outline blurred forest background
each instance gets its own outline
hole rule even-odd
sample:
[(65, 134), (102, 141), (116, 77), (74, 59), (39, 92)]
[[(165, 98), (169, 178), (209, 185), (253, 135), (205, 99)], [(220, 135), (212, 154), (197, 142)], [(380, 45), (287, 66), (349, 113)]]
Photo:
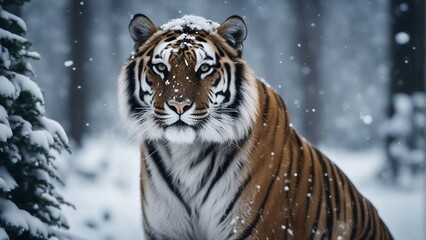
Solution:
[[(249, 29), (243, 56), (254, 71), (280, 93), (290, 110), (293, 126), (310, 141), (327, 149), (343, 151), (348, 155), (359, 153), (379, 152), (374, 163), (360, 162), (377, 166), (369, 177), (393, 188), (402, 189), (400, 194), (406, 194), (407, 188), (420, 193), (424, 187), (420, 180), (425, 168), (425, 49), (426, 3), (422, 0), (320, 0), (238, 0), (216, 1), (199, 0), (179, 1), (157, 0), (124, 0), (82, 1), (34, 0), (19, 10), (19, 14), (26, 22), (29, 30), (27, 36), (42, 59), (32, 64), (38, 76), (33, 78), (44, 91), (48, 116), (62, 123), (73, 143), (73, 155), (67, 157), (63, 169), (64, 175), (75, 176), (70, 172), (77, 172), (83, 179), (76, 185), (107, 178), (113, 167), (117, 188), (125, 188), (130, 183), (137, 190), (137, 171), (131, 180), (125, 178), (126, 171), (133, 169), (123, 167), (119, 162), (136, 161), (132, 166), (137, 166), (137, 150), (127, 148), (133, 144), (130, 140), (120, 141), (116, 139), (126, 139), (127, 134), (118, 114), (117, 105), (117, 79), (120, 69), (133, 48), (128, 32), (128, 22), (134, 13), (144, 13), (158, 25), (187, 14), (199, 15), (219, 23), (231, 15), (237, 14), (243, 17)], [(102, 222), (110, 221), (114, 212), (105, 206), (99, 219), (88, 217), (82, 224), (88, 229), (99, 231)], [(111, 154), (112, 149), (126, 149), (126, 154)], [(69, 199), (76, 204), (84, 197), (80, 196)], [(416, 219), (417, 224), (422, 227), (425, 219)], [(416, 234), (412, 239), (422, 239)]]

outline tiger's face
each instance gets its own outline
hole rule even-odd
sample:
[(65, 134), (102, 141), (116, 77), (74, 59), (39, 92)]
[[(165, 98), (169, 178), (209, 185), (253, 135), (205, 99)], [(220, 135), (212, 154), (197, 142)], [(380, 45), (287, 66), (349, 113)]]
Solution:
[(154, 140), (163, 139), (177, 143), (192, 143), (198, 139), (200, 141), (221, 143), (240, 139), (248, 134), (256, 111), (257, 93), (254, 80), (249, 70), (241, 58), (242, 43), (246, 36), (246, 27), (242, 19), (238, 17), (231, 17), (220, 25), (199, 17), (186, 16), (181, 19), (174, 20), (158, 29), (146, 16), (138, 14), (132, 20), (129, 27), (131, 35), (135, 43), (135, 54), (124, 67), (119, 82), (119, 96), (122, 115), (133, 122), (138, 132), (142, 134), (144, 138)]

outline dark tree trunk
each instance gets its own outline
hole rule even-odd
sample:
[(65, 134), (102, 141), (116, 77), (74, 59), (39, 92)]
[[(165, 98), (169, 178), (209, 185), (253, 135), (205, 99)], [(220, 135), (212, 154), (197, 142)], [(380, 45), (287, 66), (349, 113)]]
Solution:
[[(403, 93), (410, 94), (415, 92), (424, 90), (424, 66), (425, 22), (424, 18), (425, 10), (425, 2), (422, 0), (407, 1), (403, 0), (393, 0), (391, 8), (392, 13), (391, 17), (392, 25), (392, 45), (391, 58), (392, 56), (391, 95), (395, 93)], [(404, 40), (404, 33), (408, 35), (409, 39)], [(393, 115), (393, 109), (390, 109), (390, 115)]]
[[(425, 92), (425, 30), (426, 22), (425, 18), (426, 4), (425, 0), (415, 0), (411, 1), (399, 0), (392, 0), (391, 5), (391, 46), (391, 76), (389, 100), (388, 115), (390, 119), (394, 118), (397, 113), (395, 105), (395, 96), (398, 94), (404, 94), (411, 97), (414, 93)], [(400, 145), (401, 138), (389, 133), (386, 138), (387, 167), (385, 172), (388, 180), (394, 182), (399, 176), (402, 165), (407, 164), (391, 153), (391, 144), (397, 141)], [(413, 122), (412, 131), (405, 137), (407, 145), (409, 149), (416, 149), (415, 145), (416, 141), (411, 140), (419, 137), (424, 139), (425, 134), (424, 129), (420, 129), (421, 135)], [(413, 112), (415, 115), (416, 108)]]
[(81, 146), (83, 135), (85, 131), (87, 120), (87, 109), (88, 105), (87, 101), (88, 87), (88, 81), (87, 66), (89, 61), (90, 27), (90, 20), (91, 12), (89, 3), (78, 1), (70, 1), (69, 22), (70, 38), (70, 49), (71, 51), (70, 58), (73, 62), (73, 65), (69, 67), (70, 75), (70, 85), (68, 115), (70, 123), (70, 136), (75, 141), (78, 146)]
[(314, 0), (294, 0), (293, 4), (295, 8), (298, 30), (296, 37), (297, 41), (298, 56), (297, 60), (299, 61), (300, 67), (301, 85), (303, 89), (303, 115), (304, 117), (302, 130), (305, 137), (311, 142), (315, 144), (319, 142), (321, 125), (321, 104), (319, 95), (320, 87), (320, 79), (318, 65), (318, 59), (319, 47), (321, 43), (321, 10), (320, 1)]

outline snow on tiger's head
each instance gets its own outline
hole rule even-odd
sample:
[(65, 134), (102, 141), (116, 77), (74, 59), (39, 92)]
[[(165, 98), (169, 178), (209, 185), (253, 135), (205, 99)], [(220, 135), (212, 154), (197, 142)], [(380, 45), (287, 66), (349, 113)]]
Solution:
[(245, 40), (247, 31), (245, 24), (241, 17), (235, 16), (230, 17), (221, 24), (196, 16), (185, 16), (181, 18), (172, 20), (158, 28), (144, 15), (138, 14), (133, 17), (129, 25), (129, 31), (135, 45), (135, 53), (124, 66), (119, 81), (119, 92), (120, 108), (122, 116), (134, 123), (136, 133), (141, 134), (144, 139), (155, 140), (162, 139), (181, 144), (189, 144), (195, 141), (221, 143), (238, 140), (247, 135), (256, 114), (257, 104), (257, 93), (254, 76), (241, 58), (243, 41)]
[(185, 29), (183, 28), (189, 28), (193, 30), (202, 30), (211, 33), (215, 32), (216, 30), (220, 25), (217, 23), (199, 16), (187, 15), (186, 15), (181, 18), (177, 19), (173, 19), (171, 20), (167, 23), (162, 25), (160, 28), (163, 31), (175, 30), (182, 31)]

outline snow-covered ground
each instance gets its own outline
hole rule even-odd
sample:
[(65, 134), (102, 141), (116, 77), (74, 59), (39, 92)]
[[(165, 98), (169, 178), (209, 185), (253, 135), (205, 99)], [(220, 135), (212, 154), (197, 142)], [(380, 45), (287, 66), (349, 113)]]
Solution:
[(91, 139), (86, 141), (83, 149), (72, 154), (71, 158), (61, 160), (62, 169), (70, 168), (74, 170), (65, 174), (66, 187), (63, 189), (64, 197), (75, 205), (76, 210), (69, 208), (64, 208), (65, 214), (68, 218), (70, 225), (70, 232), (79, 237), (90, 240), (94, 239), (117, 240), (123, 240), (142, 239), (142, 222), (139, 203), (139, 154), (136, 144), (129, 144), (124, 141), (111, 136), (105, 136), (101, 138)]
[[(67, 184), (63, 191), (65, 198), (76, 206), (76, 210), (66, 208), (65, 213), (71, 225), (70, 233), (85, 239), (124, 239), (128, 240), (135, 239), (142, 239), (141, 220), (138, 189), (139, 157), (137, 145), (113, 136), (102, 136), (104, 137), (90, 139), (86, 141), (82, 150), (73, 153), (72, 157), (66, 157), (61, 160), (61, 169), (63, 169)], [(365, 196), (371, 200), (390, 229), (396, 239), (425, 240), (425, 214), (424, 199), (425, 193), (420, 180), (416, 180), (418, 184), (410, 190), (397, 188), (389, 186), (384, 186), (377, 182), (375, 176), (383, 160), (383, 155), (379, 149), (362, 152), (353, 152), (330, 150), (324, 151), (350, 178)], [(70, 171), (65, 169), (75, 169)]]

